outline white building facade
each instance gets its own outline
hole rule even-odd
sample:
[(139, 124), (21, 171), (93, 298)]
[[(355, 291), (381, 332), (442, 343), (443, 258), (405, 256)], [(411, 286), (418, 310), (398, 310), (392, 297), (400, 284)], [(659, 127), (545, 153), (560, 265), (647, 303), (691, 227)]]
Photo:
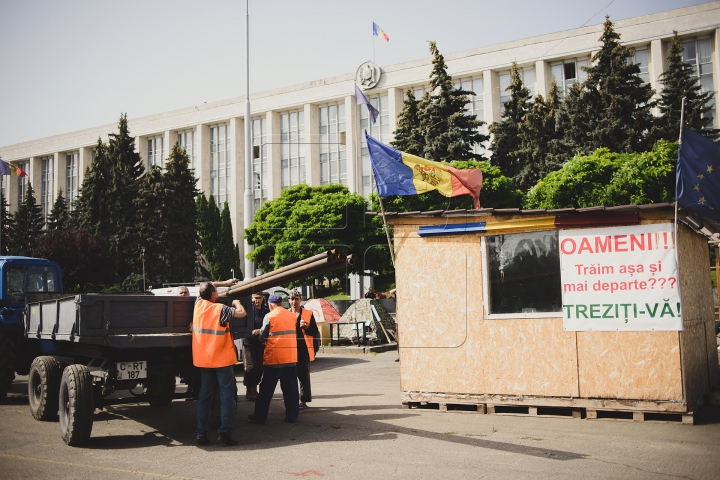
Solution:
[[(432, 58), (382, 67), (375, 84), (363, 92), (380, 112), (377, 124), (370, 124), (366, 108), (355, 104), (354, 88), (359, 72), (258, 93), (251, 95), (252, 156), (254, 212), (266, 201), (278, 197), (283, 188), (303, 183), (315, 186), (330, 183), (342, 183), (352, 191), (367, 197), (373, 189), (369, 160), (362, 133), (364, 129), (384, 143), (392, 141), (398, 115), (402, 109), (405, 90), (412, 89), (418, 98), (427, 90)], [(244, 176), (244, 96), (129, 120), (130, 133), (136, 136), (136, 147), (147, 165), (163, 165), (175, 141), (187, 149), (201, 191), (229, 204), (237, 243), (242, 247)], [(603, 26), (591, 26), (445, 55), (448, 72), (457, 84), (474, 92), (470, 110), (488, 124), (500, 120), (502, 102), (506, 99), (511, 64), (514, 60), (521, 69), (524, 82), (533, 94), (546, 95), (553, 77), (563, 91), (575, 82), (585, 80), (582, 69), (599, 47)], [(623, 44), (635, 49), (635, 61), (641, 65), (641, 77), (657, 91), (661, 89), (659, 78), (664, 70), (668, 42), (676, 30), (685, 45), (685, 60), (694, 65), (703, 90), (716, 92), (720, 71), (720, 1), (618, 21), (615, 26)], [(30, 179), (44, 213), (48, 213), (60, 189), (70, 202), (76, 198), (83, 174), (91, 162), (92, 151), (99, 137), (106, 141), (108, 133), (117, 131), (115, 123), (84, 130), (1, 147), (0, 157), (29, 173), (25, 178), (3, 177), (2, 189), (12, 212), (23, 199)]]

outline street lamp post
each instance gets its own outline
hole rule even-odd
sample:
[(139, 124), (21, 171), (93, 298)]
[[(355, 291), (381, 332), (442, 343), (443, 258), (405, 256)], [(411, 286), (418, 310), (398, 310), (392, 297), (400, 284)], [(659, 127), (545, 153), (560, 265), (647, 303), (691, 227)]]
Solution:
[(143, 275), (143, 293), (146, 289), (145, 278), (145, 247), (142, 247), (141, 249), (142, 251), (142, 255)]

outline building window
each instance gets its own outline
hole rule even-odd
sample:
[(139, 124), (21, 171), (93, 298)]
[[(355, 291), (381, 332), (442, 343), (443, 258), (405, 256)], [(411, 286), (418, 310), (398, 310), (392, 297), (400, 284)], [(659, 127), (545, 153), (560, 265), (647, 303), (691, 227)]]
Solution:
[(320, 154), (320, 181), (322, 185), (330, 183), (341, 184), (347, 186), (347, 163), (345, 135), (346, 128), (345, 119), (345, 103), (339, 103), (320, 107), (319, 112)]
[(430, 92), (430, 87), (429, 85), (425, 85), (423, 86), (419, 86), (413, 87), (413, 94), (416, 100), (422, 100), (426, 92)]
[[(27, 189), (27, 185), (28, 175), (22, 177), (18, 176), (17, 179), (17, 190), (18, 196), (17, 200), (19, 206), (24, 200), (26, 195)], [(18, 168), (29, 174), (29, 161), (23, 161), (16, 164)]]
[[(368, 109), (364, 106), (358, 109), (360, 113), (360, 132), (367, 130), (369, 135), (381, 142), (387, 144), (391, 139), (389, 128), (388, 97), (387, 95), (368, 97), (368, 99), (371, 103), (379, 112), (377, 123), (373, 124), (370, 119)], [(362, 183), (362, 195), (367, 198), (372, 193), (374, 184), (368, 149), (364, 135), (361, 135), (361, 142)]]
[(228, 181), (230, 177), (230, 171), (231, 163), (230, 159), (231, 149), (230, 137), (229, 133), (230, 129), (229, 123), (210, 127), (210, 173), (211, 193), (221, 210), (225, 201), (231, 204), (228, 186)]
[(268, 200), (268, 157), (267, 134), (267, 122), (265, 117), (253, 119), (252, 127), (252, 135), (253, 179), (253, 188), (254, 208), (256, 211)]
[[(511, 82), (511, 71), (507, 71), (499, 74), (499, 85), (500, 101), (501, 107), (505, 104), (503, 103), (511, 98), (511, 93), (508, 89)], [(528, 67), (526, 68), (519, 68), (520, 76), (524, 87), (528, 89), (532, 99), (535, 94), (535, 76), (534, 67)]]
[(562, 312), (562, 298), (557, 230), (492, 236), (485, 237), (487, 265), (489, 274), (488, 283), (489, 314), (509, 314), (547, 312)]
[(164, 165), (164, 148), (163, 150), (164, 136), (155, 136), (157, 137), (148, 138), (148, 169), (154, 165), (162, 168)]
[(288, 187), (297, 185), (301, 183), (306, 183), (306, 161), (304, 139), (304, 111), (294, 111), (280, 114), (281, 126), (281, 186), (283, 189)]
[(179, 146), (185, 149), (189, 159), (189, 164), (190, 168), (194, 168), (196, 155), (195, 134), (195, 130), (187, 130), (185, 131), (177, 132), (177, 141)]
[(65, 196), (68, 207), (71, 211), (77, 198), (79, 183), (78, 169), (79, 163), (79, 154), (76, 152), (66, 154), (66, 175)]
[(45, 222), (52, 208), (53, 196), (54, 159), (55, 158), (52, 156), (41, 158), (41, 196), (40, 201), (42, 209), (42, 214)]
[(642, 79), (643, 83), (649, 83), (649, 56), (647, 47), (640, 49), (636, 49), (634, 55), (628, 58), (628, 62), (636, 64), (640, 69), (640, 73), (637, 75)]
[[(702, 39), (698, 40), (692, 40), (683, 42), (684, 49), (683, 56), (684, 62), (690, 64), (693, 68), (694, 72), (698, 79), (699, 84), (703, 93), (715, 91), (714, 87), (712, 57), (711, 58), (712, 48), (710, 39)], [(715, 113), (715, 108), (713, 108), (705, 115), (711, 117), (713, 121), (708, 124), (707, 128), (715, 128), (716, 124)], [(708, 104), (714, 107), (715, 103), (712, 99)]]
[[(467, 111), (472, 114), (476, 115), (476, 118), (481, 121), (484, 121), (484, 95), (483, 93), (484, 85), (482, 76), (477, 78), (455, 79), (455, 88), (473, 92), (475, 94), (469, 96), (470, 103), (467, 106)], [(486, 149), (482, 144), (476, 144), (474, 147), (474, 153), (480, 153)], [(483, 125), (477, 129), (482, 134), (487, 134), (487, 125)]]
[(560, 96), (564, 96), (574, 83), (583, 83), (587, 78), (587, 73), (585, 69), (589, 66), (589, 62), (588, 58), (577, 58), (573, 59), (569, 59), (559, 62), (551, 64), (551, 75), (556, 81)]

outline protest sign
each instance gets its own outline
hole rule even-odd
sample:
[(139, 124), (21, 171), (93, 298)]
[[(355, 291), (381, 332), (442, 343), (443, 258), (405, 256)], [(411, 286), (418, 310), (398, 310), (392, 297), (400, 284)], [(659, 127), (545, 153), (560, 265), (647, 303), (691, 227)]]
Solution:
[(677, 331), (682, 330), (682, 322), (674, 230), (671, 223), (587, 229), (560, 230), (559, 239), (564, 329), (568, 331), (633, 331), (656, 330)]

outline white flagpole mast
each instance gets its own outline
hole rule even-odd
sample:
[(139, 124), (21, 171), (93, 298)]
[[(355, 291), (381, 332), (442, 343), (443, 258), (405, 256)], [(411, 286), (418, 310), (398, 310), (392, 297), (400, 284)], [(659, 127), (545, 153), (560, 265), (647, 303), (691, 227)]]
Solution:
[[(684, 112), (686, 100), (686, 97), (683, 97), (681, 103), (680, 131), (679, 138), (679, 153), (680, 155), (680, 150), (682, 146), (682, 134), (684, 119)], [(678, 195), (677, 186), (677, 179), (676, 182), (676, 188), (675, 211), (675, 231), (676, 245), (678, 240), (677, 235), (678, 212), (678, 208), (677, 193)], [(676, 257), (677, 255), (677, 248), (676, 250)]]
[(383, 222), (384, 227), (388, 242), (389, 248), (391, 254), (391, 258), (394, 268), (395, 264), (395, 254), (393, 246), (390, 238), (389, 231), (387, 224), (383, 205), (382, 201), (382, 197), (380, 195), (378, 189), (378, 198), (381, 210)]
[[(244, 177), (245, 182), (243, 220), (244, 229), (249, 228), (252, 222), (253, 212), (252, 169), (251, 119), (250, 114), (250, 91), (249, 84), (250, 80), (249, 69), (250, 65), (249, 58), (249, 0), (246, 0), (246, 16), (245, 20), (246, 38), (245, 52), (246, 68), (246, 86), (244, 124), (244, 142), (245, 146)], [(255, 278), (254, 263), (246, 257), (251, 249), (247, 239), (243, 231), (244, 243), (244, 252), (245, 258), (244, 265), (245, 269), (244, 276), (244, 280)]]

